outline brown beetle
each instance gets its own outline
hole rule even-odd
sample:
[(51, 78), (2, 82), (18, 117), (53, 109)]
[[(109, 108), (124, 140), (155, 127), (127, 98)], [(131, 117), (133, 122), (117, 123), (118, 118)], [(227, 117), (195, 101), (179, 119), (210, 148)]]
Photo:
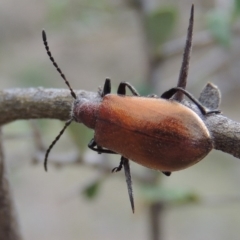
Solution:
[[(99, 153), (118, 154), (122, 155), (120, 165), (112, 170), (115, 172), (119, 171), (124, 167), (132, 209), (134, 212), (134, 205), (132, 192), (130, 168), (129, 167), (129, 159), (146, 167), (161, 171), (168, 176), (174, 171), (180, 170), (189, 167), (203, 159), (211, 150), (213, 146), (210, 134), (202, 119), (192, 110), (172, 98), (176, 92), (180, 92), (185, 95), (194, 103), (195, 103), (203, 115), (215, 113), (219, 113), (218, 110), (209, 111), (197, 100), (189, 93), (181, 87), (175, 87), (163, 93), (159, 99), (154, 95), (142, 98), (132, 85), (126, 82), (120, 83), (116, 94), (111, 94), (111, 82), (107, 78), (103, 88), (99, 93), (97, 98), (91, 101), (83, 97), (78, 98), (51, 55), (47, 42), (45, 31), (43, 30), (42, 35), (45, 47), (50, 58), (53, 63), (69, 88), (72, 96), (75, 100), (72, 107), (71, 118), (65, 125), (63, 129), (49, 147), (46, 152), (44, 166), (47, 171), (47, 159), (50, 151), (68, 126), (73, 121), (82, 123), (95, 131), (93, 139), (89, 143), (89, 148)], [(180, 76), (187, 77), (188, 62), (191, 45), (187, 40), (185, 54)], [(133, 96), (126, 96), (126, 87), (130, 90)], [(193, 8), (192, 6), (190, 21), (190, 26), (193, 21)]]

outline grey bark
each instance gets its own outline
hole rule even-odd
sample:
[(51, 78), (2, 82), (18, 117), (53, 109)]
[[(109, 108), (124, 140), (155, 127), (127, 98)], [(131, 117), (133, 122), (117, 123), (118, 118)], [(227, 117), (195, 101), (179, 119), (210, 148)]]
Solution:
[[(67, 89), (55, 89), (33, 88), (27, 89), (9, 89), (0, 91), (0, 126), (16, 120), (25, 119), (25, 120), (32, 119), (38, 119), (47, 118), (63, 120), (65, 121), (69, 119), (73, 100)], [(195, 105), (188, 101), (184, 100), (182, 102), (200, 115), (211, 133), (215, 149), (228, 153), (240, 159), (240, 123), (234, 121), (222, 114), (215, 114), (203, 117)], [(218, 108), (220, 101), (220, 94), (218, 88), (211, 84), (208, 84), (203, 90), (199, 99), (202, 103), (204, 105), (210, 109), (214, 109)], [(80, 91), (75, 91), (78, 97), (79, 98), (83, 97), (93, 101), (98, 95), (97, 93), (84, 91), (78, 90)]]

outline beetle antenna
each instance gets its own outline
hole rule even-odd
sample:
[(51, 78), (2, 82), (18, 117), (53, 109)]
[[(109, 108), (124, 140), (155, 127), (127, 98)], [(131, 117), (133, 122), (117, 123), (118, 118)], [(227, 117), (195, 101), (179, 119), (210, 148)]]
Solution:
[[(182, 63), (178, 81), (177, 87), (180, 87), (184, 89), (186, 88), (188, 73), (190, 57), (192, 46), (193, 29), (194, 21), (194, 4), (192, 4), (190, 16), (188, 29), (186, 41), (185, 46)], [(179, 92), (177, 92), (174, 97), (175, 100), (180, 101), (183, 99), (183, 93)]]
[(61, 70), (58, 66), (53, 57), (51, 53), (48, 45), (47, 38), (45, 30), (42, 30), (42, 37), (45, 48), (48, 55), (50, 59), (54, 66), (60, 74), (61, 76), (64, 80), (70, 91), (73, 98), (75, 99), (77, 98), (75, 93), (71, 87), (70, 84)]
[(45, 154), (44, 165), (45, 171), (47, 171), (47, 164), (48, 156), (51, 150), (56, 143), (60, 138), (61, 136), (69, 125), (70, 125), (73, 120), (73, 118), (72, 118), (66, 122), (63, 128), (51, 144), (48, 148)]

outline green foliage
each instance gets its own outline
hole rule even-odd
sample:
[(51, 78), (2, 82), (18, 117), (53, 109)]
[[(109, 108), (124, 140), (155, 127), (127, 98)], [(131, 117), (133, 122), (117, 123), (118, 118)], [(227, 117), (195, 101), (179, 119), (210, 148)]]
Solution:
[(234, 0), (234, 14), (238, 16), (240, 15), (240, 0)]
[(197, 195), (194, 192), (181, 190), (177, 189), (167, 189), (160, 187), (162, 186), (150, 185), (146, 185), (141, 188), (145, 200), (150, 203), (158, 202), (177, 204), (181, 204), (193, 202), (197, 202), (199, 199)]
[(8, 133), (10, 135), (25, 134), (27, 135), (28, 134), (30, 129), (29, 126), (28, 122), (23, 120), (19, 120), (21, 121), (15, 121), (6, 125), (5, 127), (4, 125), (4, 132), (7, 136)]
[(176, 24), (177, 14), (176, 8), (174, 7), (161, 7), (150, 13), (146, 18), (146, 29), (150, 40), (153, 46), (153, 50), (155, 51), (159, 49), (159, 48), (169, 37), (171, 35)]
[(213, 10), (207, 17), (207, 24), (208, 28), (212, 34), (215, 38), (222, 46), (227, 47), (230, 45), (231, 35), (231, 13), (220, 10)]
[(138, 84), (137, 83), (136, 88), (141, 96), (146, 96), (150, 94), (154, 94), (152, 93), (159, 95), (156, 93), (154, 93), (154, 88), (147, 82), (142, 82)]
[(214, 37), (222, 46), (227, 47), (230, 45), (232, 36), (231, 27), (235, 21), (239, 18), (240, 14), (240, 0), (234, 0), (233, 8), (223, 9), (218, 10), (220, 9), (213, 10), (208, 14), (207, 19), (207, 26), (210, 31)]
[(89, 199), (94, 199), (97, 195), (99, 191), (101, 182), (102, 181), (98, 180), (88, 185), (83, 191), (84, 196)]
[(54, 22), (54, 24), (59, 25), (60, 25), (64, 22), (67, 15), (66, 11), (67, 11), (69, 4), (70, 4), (68, 0), (52, 0), (47, 2), (48, 4), (48, 19), (50, 22)]
[(71, 1), (67, 0), (49, 0), (51, 1), (47, 1), (48, 9), (48, 15), (47, 17), (49, 22), (50, 22), (56, 27), (64, 25), (62, 24), (67, 24), (71, 23), (72, 24), (75, 20), (79, 20), (82, 24), (84, 21), (85, 25), (86, 23), (89, 25), (96, 23), (100, 19), (107, 13), (111, 13), (112, 9), (109, 3), (105, 0), (80, 0), (82, 1), (76, 0)]
[(49, 82), (46, 82), (49, 80), (49, 76), (47, 76), (45, 72), (39, 66), (34, 63), (30, 64), (28, 64), (27, 67), (24, 68), (20, 70), (21, 71), (17, 73), (16, 72), (17, 76), (16, 78), (20, 80), (23, 86), (29, 86), (33, 87), (46, 86), (50, 85)]

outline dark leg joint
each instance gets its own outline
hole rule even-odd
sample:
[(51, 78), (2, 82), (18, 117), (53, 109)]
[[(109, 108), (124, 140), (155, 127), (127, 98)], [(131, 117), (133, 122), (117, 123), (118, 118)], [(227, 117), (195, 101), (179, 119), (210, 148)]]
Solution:
[(119, 85), (117, 92), (117, 94), (124, 95), (126, 95), (126, 87), (128, 87), (128, 88), (132, 93), (132, 94), (136, 96), (140, 96), (140, 95), (134, 87), (129, 83), (125, 82), (121, 82)]
[(123, 166), (124, 161), (123, 161), (122, 157), (119, 165), (119, 166), (112, 169), (112, 173), (121, 171)]
[(88, 146), (91, 150), (98, 152), (98, 154), (104, 153), (111, 154), (118, 154), (115, 152), (107, 149), (103, 149), (100, 145), (99, 147), (93, 138), (89, 143)]
[(107, 78), (105, 81), (105, 82), (102, 92), (102, 97), (103, 97), (107, 94), (111, 93), (111, 80)]
[(175, 93), (179, 91), (183, 93), (194, 103), (195, 103), (203, 115), (206, 115), (214, 113), (217, 114), (222, 112), (218, 110), (207, 110), (196, 98), (187, 91), (185, 89), (178, 87), (174, 88), (173, 88), (165, 92), (161, 95), (161, 98), (168, 99), (170, 99)]

